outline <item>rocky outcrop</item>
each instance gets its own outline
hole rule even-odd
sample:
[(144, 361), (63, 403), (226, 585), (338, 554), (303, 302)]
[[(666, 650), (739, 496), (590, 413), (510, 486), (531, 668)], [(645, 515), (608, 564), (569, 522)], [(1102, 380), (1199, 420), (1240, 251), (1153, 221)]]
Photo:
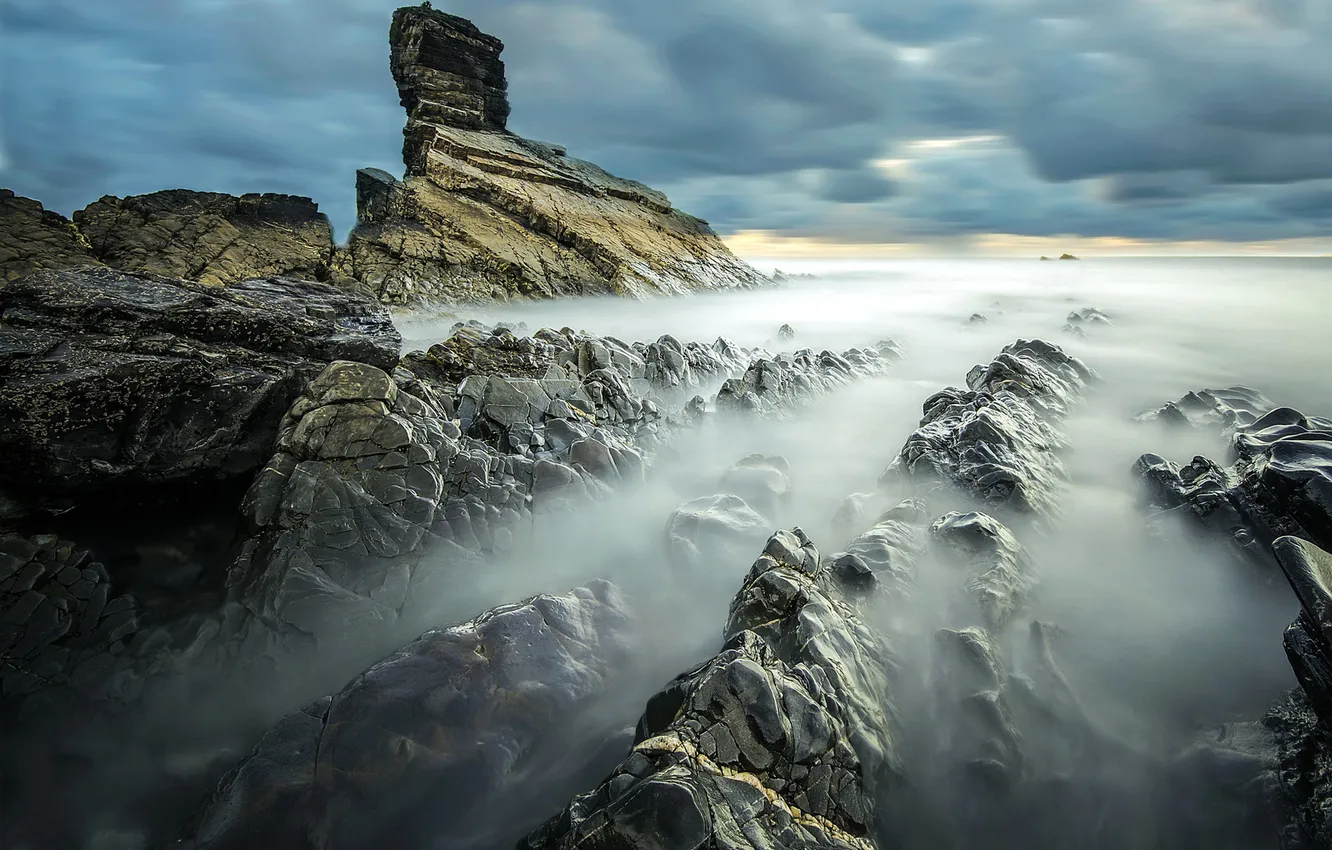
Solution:
[(668, 556), (677, 567), (693, 569), (706, 569), (733, 563), (736, 556), (746, 551), (751, 551), (756, 539), (760, 542), (769, 532), (769, 523), (739, 496), (732, 494), (721, 494), (692, 500), (681, 505), (668, 518), (665, 531)]
[(1208, 429), (1231, 433), (1237, 428), (1251, 425), (1259, 418), (1277, 407), (1261, 393), (1251, 388), (1238, 385), (1219, 389), (1206, 389), (1188, 393), (1177, 401), (1167, 403), (1158, 409), (1140, 414), (1136, 419), (1140, 422)]
[(1236, 555), (1272, 569), (1271, 544), (1282, 535), (1292, 535), (1332, 549), (1332, 420), (1306, 416), (1290, 408), (1277, 408), (1248, 425), (1237, 428), (1230, 443), (1234, 462), (1228, 469), (1202, 456), (1181, 467), (1155, 454), (1144, 454), (1135, 465), (1135, 471), (1142, 481), (1149, 499), (1157, 511), (1180, 515), (1230, 543)]
[(986, 514), (952, 512), (937, 520), (931, 527), (931, 538), (947, 550), (965, 571), (965, 597), (971, 604), (953, 621), (982, 626), (995, 634), (1002, 634), (1012, 621), (1026, 606), (1035, 584), (1035, 570), (1025, 550), (1006, 526)]
[(884, 644), (857, 614), (856, 603), (864, 588), (842, 586), (822, 564), (814, 545), (797, 529), (774, 534), (731, 605), (722, 652), (696, 669), (682, 675), (649, 701), (630, 754), (597, 789), (576, 798), (563, 812), (532, 833), (521, 846), (529, 850), (588, 846), (681, 848), (758, 846), (871, 848), (876, 796), (898, 781), (900, 768)]
[(56, 270), (76, 266), (97, 264), (88, 244), (69, 220), (55, 212), (45, 210), (38, 201), (18, 196), (10, 189), (0, 189), (0, 289), (7, 282), (39, 270)]
[(392, 369), (401, 340), (382, 306), (322, 284), (280, 279), (251, 280), (224, 288), (100, 268), (39, 272), (14, 282), (0, 292), (0, 453), (8, 459), (0, 468), (0, 519), (44, 506), (67, 508), (113, 486), (121, 491), (233, 479), (252, 473), (269, 455), (283, 414), (302, 389), (331, 360), (356, 360)]
[(310, 198), (275, 194), (234, 195), (178, 189), (122, 198), (107, 195), (74, 215), (74, 222), (97, 260), (116, 269), (193, 280), (209, 284), (233, 284), (253, 278), (283, 276), (320, 281), (330, 280), (335, 248), (330, 222)]
[(705, 222), (675, 210), (663, 194), (565, 155), (563, 148), (522, 139), (505, 131), (508, 109), (500, 42), (464, 20), (426, 6), (399, 8), (391, 30), (391, 69), (408, 116), (404, 145), (405, 179), (401, 182), (381, 171), (364, 170), (358, 174), (358, 223), (348, 245), (349, 272), (391, 304), (424, 299), (463, 301), (605, 293), (638, 296), (757, 284), (763, 278), (729, 252)]
[(923, 420), (879, 480), (882, 487), (891, 488), (904, 484), (913, 489), (928, 491), (943, 486), (956, 486), (984, 504), (1022, 513), (1048, 514), (1053, 510), (1064, 472), (1056, 453), (1066, 442), (1052, 424), (1062, 418), (1096, 376), (1081, 361), (1064, 353), (1058, 346), (1039, 340), (1020, 340), (1004, 349), (988, 366), (976, 366), (967, 376), (967, 389), (948, 388), (925, 400)]
[(775, 414), (857, 379), (882, 373), (890, 363), (901, 358), (900, 348), (891, 341), (884, 341), (871, 348), (851, 349), (840, 355), (826, 350), (816, 355), (809, 349), (802, 349), (792, 354), (781, 354), (774, 357), (761, 356), (753, 361), (741, 376), (726, 380), (718, 393), (716, 404), (719, 411), (764, 415)]
[(577, 776), (586, 760), (583, 716), (613, 688), (633, 647), (630, 615), (615, 589), (602, 581), (566, 594), (538, 596), (518, 604), (502, 606), (462, 624), (430, 632), (364, 672), (344, 688), (286, 716), (221, 780), (183, 847), (203, 849), (316, 846), (333, 850), (371, 846), (387, 841), (397, 846), (491, 847), (518, 836), (489, 834), (489, 830), (520, 829), (528, 808), (553, 793), (541, 785), (542, 766), (558, 765), (560, 775)]

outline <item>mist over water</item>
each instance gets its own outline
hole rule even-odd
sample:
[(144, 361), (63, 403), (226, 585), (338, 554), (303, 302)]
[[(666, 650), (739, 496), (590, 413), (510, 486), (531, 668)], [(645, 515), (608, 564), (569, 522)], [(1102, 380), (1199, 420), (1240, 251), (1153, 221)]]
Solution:
[[(825, 555), (837, 552), (859, 531), (839, 528), (833, 518), (848, 493), (876, 493), (878, 479), (920, 419), (922, 401), (945, 386), (962, 386), (967, 371), (1017, 338), (1045, 338), (1084, 360), (1104, 378), (1061, 427), (1072, 445), (1061, 457), (1069, 475), (1059, 517), (1019, 531), (1041, 579), (1028, 617), (1057, 624), (1063, 633), (1060, 662), (1089, 716), (1137, 749), (1162, 752), (1181, 747), (1200, 729), (1230, 721), (1256, 719), (1294, 681), (1280, 641), (1298, 606), (1284, 581), (1236, 563), (1218, 546), (1170, 523), (1149, 526), (1130, 467), (1144, 451), (1182, 462), (1198, 454), (1225, 458), (1222, 434), (1133, 423), (1132, 416), (1197, 389), (1243, 383), (1308, 414), (1332, 415), (1325, 323), (1332, 310), (1332, 260), (1250, 260), (945, 261), (778, 263), (785, 271), (819, 274), (768, 290), (653, 301), (575, 300), (511, 305), (444, 316), (415, 313), (398, 317), (407, 352), (446, 339), (458, 318), (581, 330), (647, 342), (668, 333), (682, 340), (710, 341), (718, 336), (772, 351), (863, 347), (891, 337), (906, 353), (886, 376), (853, 384), (779, 420), (713, 419), (678, 434), (650, 471), (646, 483), (570, 511), (537, 512), (529, 527), (515, 528), (512, 552), (454, 566), (449, 592), (423, 617), (348, 658), (327, 659), (317, 670), (279, 671), (280, 689), (223, 695), (180, 727), (168, 721), (175, 706), (150, 706), (134, 735), (184, 759), (206, 760), (225, 745), (233, 759), (253, 745), (264, 725), (312, 697), (337, 690), (364, 666), (424, 630), (469, 619), (492, 606), (605, 578), (617, 584), (632, 601), (640, 644), (632, 676), (531, 770), (551, 772), (526, 803), (489, 822), (477, 819), (468, 847), (505, 847), (594, 783), (625, 753), (626, 735), (651, 695), (677, 674), (718, 650), (728, 605), (762, 545), (760, 539), (744, 557), (684, 571), (667, 558), (664, 529), (669, 514), (684, 501), (718, 493), (724, 471), (747, 454), (780, 455), (789, 461), (794, 493), (774, 511), (768, 531), (800, 525)], [(132, 832), (133, 818), (115, 809), (155, 791), (128, 762), (118, 770), (91, 768), (85, 783), (103, 825)], [(1061, 331), (1070, 310), (1094, 306), (1112, 317), (1114, 325), (1088, 327), (1085, 339)], [(924, 696), (904, 691), (898, 707), (908, 730), (929, 724)], [(913, 618), (928, 632), (944, 623), (924, 580)], [(597, 753), (580, 778), (562, 776), (550, 766), (577, 749)], [(927, 650), (904, 645), (903, 658), (918, 680), (926, 677)], [(795, 327), (795, 340), (778, 340), (782, 323)], [(97, 758), (117, 758), (112, 743)], [(945, 568), (926, 560), (920, 573)]]

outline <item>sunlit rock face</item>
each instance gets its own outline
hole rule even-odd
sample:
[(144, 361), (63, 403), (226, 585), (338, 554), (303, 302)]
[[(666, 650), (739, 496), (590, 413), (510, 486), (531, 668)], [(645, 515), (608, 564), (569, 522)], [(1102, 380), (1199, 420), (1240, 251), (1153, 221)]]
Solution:
[(705, 222), (675, 210), (662, 193), (569, 156), (559, 146), (525, 140), (505, 131), (508, 111), (501, 42), (460, 18), (421, 5), (397, 10), (391, 31), (391, 68), (408, 117), (404, 143), (405, 181), (371, 168), (358, 173), (358, 226), (351, 236), (344, 269), (393, 304), (423, 299), (463, 301), (605, 293), (636, 296), (757, 284), (762, 276), (732, 255)]
[(97, 264), (88, 244), (69, 220), (55, 212), (46, 210), (38, 201), (16, 195), (11, 189), (0, 189), (0, 288), (8, 281), (42, 269), (54, 270), (85, 264)]

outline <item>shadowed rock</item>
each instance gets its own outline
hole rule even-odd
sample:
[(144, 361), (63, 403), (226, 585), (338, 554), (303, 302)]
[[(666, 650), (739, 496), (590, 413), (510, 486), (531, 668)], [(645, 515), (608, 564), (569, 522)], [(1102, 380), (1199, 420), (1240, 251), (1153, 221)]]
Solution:
[(1212, 533), (1228, 540), (1239, 556), (1270, 567), (1273, 559), (1267, 547), (1280, 536), (1293, 535), (1332, 549), (1332, 420), (1306, 416), (1289, 408), (1277, 408), (1249, 425), (1237, 428), (1231, 442), (1233, 464), (1228, 469), (1204, 457), (1196, 457), (1188, 464), (1180, 467), (1155, 454), (1143, 455), (1134, 466), (1155, 509), (1184, 515)]
[(269, 730), (253, 751), (223, 778), (198, 818), (189, 848), (305, 847), (358, 848), (388, 842), (398, 846), (492, 846), (507, 817), (523, 818), (525, 806), (550, 795), (542, 770), (576, 778), (586, 767), (580, 716), (605, 696), (630, 653), (630, 618), (616, 590), (602, 581), (560, 596), (541, 595), (515, 605), (501, 606), (461, 625), (430, 631), (361, 675), (337, 693), (291, 713)]
[(1325, 723), (1332, 729), (1332, 555), (1317, 546), (1295, 537), (1282, 537), (1273, 544), (1274, 554), (1301, 605), (1301, 613), (1287, 631), (1284, 640), (1287, 656), (1310, 703)]
[(225, 288), (103, 269), (36, 272), (0, 290), (0, 453), (7, 458), (0, 468), (0, 517), (29, 511), (46, 499), (58, 507), (75, 504), (111, 486), (126, 489), (225, 480), (251, 474), (269, 454), (283, 413), (307, 383), (331, 360), (356, 360), (392, 369), (401, 340), (383, 307), (322, 284), (280, 279), (250, 280)]

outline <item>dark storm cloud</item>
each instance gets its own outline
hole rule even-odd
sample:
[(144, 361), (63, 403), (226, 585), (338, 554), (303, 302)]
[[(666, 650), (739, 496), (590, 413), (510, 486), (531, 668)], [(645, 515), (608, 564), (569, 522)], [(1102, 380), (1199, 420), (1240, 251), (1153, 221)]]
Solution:
[[(1257, 239), (1314, 235), (1327, 218), (1332, 149), (1332, 7), (1320, 0), (1019, 0), (1001, 4), (976, 0), (693, 0), (436, 0), (505, 40), (515, 132), (565, 144), (573, 154), (659, 187), (722, 230), (758, 229), (849, 239), (933, 238), (972, 233), (1111, 235), (1167, 239)], [(0, 182), (68, 213), (105, 193), (128, 194), (175, 186), (226, 191), (288, 191), (315, 196), (344, 235), (354, 216), (353, 169), (369, 165), (400, 172), (401, 111), (387, 67), (387, 30), (392, 0), (1, 0)], [(911, 144), (914, 139), (991, 136), (993, 141), (944, 149)]]

